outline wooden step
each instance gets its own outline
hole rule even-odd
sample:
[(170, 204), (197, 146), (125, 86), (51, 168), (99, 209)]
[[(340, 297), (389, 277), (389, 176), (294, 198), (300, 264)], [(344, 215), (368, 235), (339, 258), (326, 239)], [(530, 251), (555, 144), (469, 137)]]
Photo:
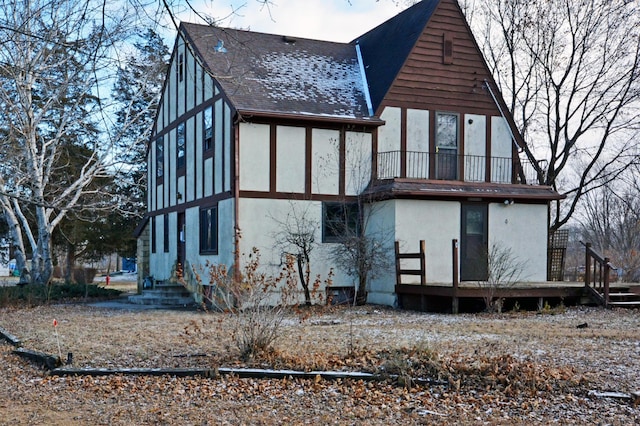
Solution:
[(625, 292), (616, 292), (614, 293), (609, 293), (609, 297), (611, 298), (612, 297), (638, 297), (639, 295), (635, 293)]
[(609, 302), (608, 306), (619, 307), (629, 307), (633, 308), (634, 307), (639, 307), (640, 309), (640, 300), (636, 301), (625, 301)]

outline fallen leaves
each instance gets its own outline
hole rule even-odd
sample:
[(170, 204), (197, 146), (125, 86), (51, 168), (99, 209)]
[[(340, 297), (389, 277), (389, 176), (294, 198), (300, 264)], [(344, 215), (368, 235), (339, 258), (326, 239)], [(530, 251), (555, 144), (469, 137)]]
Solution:
[[(637, 333), (640, 323), (637, 312), (572, 309), (557, 315), (510, 314), (506, 316), (421, 314), (366, 307), (347, 311), (316, 312), (317, 318), (301, 324), (292, 317), (273, 351), (254, 357), (246, 364), (240, 363), (225, 330), (229, 326), (223, 315), (194, 312), (132, 312), (94, 309), (82, 306), (48, 306), (26, 311), (0, 311), (0, 325), (24, 340), (27, 347), (56, 354), (56, 340), (52, 338), (50, 318), (57, 318), (64, 327), (63, 351), (73, 351), (75, 367), (205, 367), (242, 365), (265, 368), (383, 372), (403, 376), (405, 381), (367, 382), (358, 380), (290, 379), (193, 378), (128, 376), (84, 377), (45, 377), (40, 370), (11, 354), (9, 346), (0, 346), (0, 405), (6, 414), (0, 421), (13, 424), (302, 424), (421, 424), (428, 423), (474, 424), (591, 423), (626, 424), (640, 423), (640, 408), (609, 399), (588, 397), (587, 389), (639, 390), (640, 342)], [(417, 377), (443, 380), (443, 384), (417, 384), (411, 380)], [(576, 333), (575, 323), (589, 321), (588, 333)]]

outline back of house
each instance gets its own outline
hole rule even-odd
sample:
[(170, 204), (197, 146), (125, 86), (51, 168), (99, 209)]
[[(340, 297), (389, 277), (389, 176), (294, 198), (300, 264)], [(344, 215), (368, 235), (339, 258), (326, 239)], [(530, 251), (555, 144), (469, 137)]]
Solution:
[(501, 244), (526, 261), (524, 275), (530, 281), (546, 280), (549, 201), (560, 198), (551, 188), (539, 186), (527, 172), (522, 140), (456, 0), (424, 0), (347, 44), (185, 23), (180, 26), (148, 152), (148, 259), (143, 259), (155, 280), (168, 280), (179, 265), (187, 281), (197, 280), (193, 271), (206, 264), (242, 265), (244, 255), (258, 247), (263, 269), (276, 274), (293, 248), (285, 236), (310, 231), (312, 276), (328, 277), (334, 271), (333, 286), (352, 287), (363, 285), (348, 264), (337, 262), (335, 254), (347, 235), (366, 236), (381, 248), (388, 261), (366, 279), (368, 302), (395, 305), (394, 242), (409, 250), (425, 240), (426, 282), (451, 284), (453, 277), (452, 240), (459, 240), (461, 281), (486, 279), (488, 247)]

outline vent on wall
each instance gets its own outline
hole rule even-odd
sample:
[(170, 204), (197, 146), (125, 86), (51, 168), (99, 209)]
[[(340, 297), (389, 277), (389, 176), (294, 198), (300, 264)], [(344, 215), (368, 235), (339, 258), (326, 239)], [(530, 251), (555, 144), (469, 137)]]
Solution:
[(453, 64), (453, 36), (448, 33), (443, 33), (443, 64)]

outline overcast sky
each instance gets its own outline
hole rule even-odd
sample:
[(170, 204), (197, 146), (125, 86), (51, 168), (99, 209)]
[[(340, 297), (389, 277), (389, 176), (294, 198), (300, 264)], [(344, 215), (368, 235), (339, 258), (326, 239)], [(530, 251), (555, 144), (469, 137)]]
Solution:
[[(246, 29), (254, 31), (331, 41), (348, 42), (402, 11), (406, 6), (406, 1), (390, 0), (270, 0), (269, 9), (265, 8), (260, 0), (201, 0), (192, 3), (200, 10), (218, 19), (231, 15), (232, 8), (238, 9), (235, 14), (222, 22), (220, 26)], [(185, 21), (200, 22), (197, 18), (188, 14), (184, 14), (179, 17)]]

